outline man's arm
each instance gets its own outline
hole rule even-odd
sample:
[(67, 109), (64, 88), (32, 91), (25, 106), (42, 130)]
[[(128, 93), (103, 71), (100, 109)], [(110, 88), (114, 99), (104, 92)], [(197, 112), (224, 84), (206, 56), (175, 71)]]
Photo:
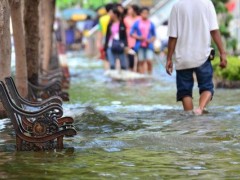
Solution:
[(222, 39), (221, 41), (221, 36), (219, 30), (214, 30), (210, 32), (212, 37), (218, 48), (220, 55), (219, 53), (220, 57), (220, 66), (221, 68), (225, 68), (227, 65), (227, 58), (225, 50), (223, 46)]
[(167, 60), (166, 65), (166, 72), (170, 75), (172, 74), (173, 70), (173, 68), (172, 57), (175, 50), (176, 45), (177, 41), (177, 38), (171, 37), (169, 37), (168, 48)]

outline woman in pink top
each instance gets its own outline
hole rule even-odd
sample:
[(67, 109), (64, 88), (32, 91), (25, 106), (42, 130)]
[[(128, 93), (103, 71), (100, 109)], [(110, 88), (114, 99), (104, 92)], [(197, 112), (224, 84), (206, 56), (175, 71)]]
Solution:
[[(131, 49), (133, 49), (135, 45), (136, 41), (136, 39), (130, 36), (130, 32), (133, 25), (136, 21), (140, 19), (140, 16), (138, 16), (139, 11), (139, 7), (136, 5), (132, 5), (128, 7), (127, 15), (124, 19), (124, 23), (126, 27), (128, 42), (128, 47)], [(128, 57), (128, 61), (129, 69), (133, 71), (136, 71), (137, 69), (137, 60), (133, 54), (129, 54)]]
[(155, 41), (156, 35), (155, 28), (154, 24), (150, 21), (148, 17), (149, 15), (149, 9), (145, 7), (141, 9), (141, 19), (136, 21), (133, 25), (131, 29), (130, 34), (132, 37), (136, 39), (136, 43), (134, 49), (134, 50), (138, 52), (138, 71), (141, 73), (147, 73), (151, 74), (152, 72), (152, 62), (154, 54), (153, 42)]
[(127, 47), (127, 39), (126, 28), (124, 23), (122, 19), (121, 20), (121, 15), (122, 15), (116, 7), (110, 11), (110, 15), (111, 19), (109, 24), (107, 28), (107, 32), (105, 40), (105, 44), (104, 48), (107, 55), (108, 60), (110, 64), (110, 68), (113, 69), (117, 68), (116, 67), (116, 60), (119, 59), (120, 61), (121, 69), (127, 70), (127, 65), (125, 55), (125, 47)]

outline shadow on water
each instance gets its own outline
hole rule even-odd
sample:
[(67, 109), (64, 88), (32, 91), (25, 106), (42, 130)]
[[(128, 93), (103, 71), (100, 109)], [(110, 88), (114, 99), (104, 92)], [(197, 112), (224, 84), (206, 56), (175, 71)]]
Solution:
[[(239, 100), (240, 96), (240, 90), (217, 90), (213, 101), (209, 109), (209, 113), (201, 116), (183, 113), (180, 104), (175, 103), (175, 90), (174, 77), (169, 77), (156, 65), (152, 80), (138, 82), (134, 81), (126, 82), (117, 82), (103, 76), (103, 70), (96, 68), (94, 63), (94, 68), (85, 66), (71, 70), (74, 75), (70, 92), (72, 101), (68, 104), (64, 104), (65, 115), (70, 115), (74, 117), (78, 135), (73, 138), (66, 138), (64, 142), (66, 149), (62, 151), (42, 152), (14, 152), (14, 134), (9, 119), (0, 120), (0, 179), (7, 179), (187, 179), (238, 179), (240, 175), (239, 171), (240, 165), (240, 120), (239, 116), (240, 112)], [(197, 88), (193, 95), (197, 98)]]

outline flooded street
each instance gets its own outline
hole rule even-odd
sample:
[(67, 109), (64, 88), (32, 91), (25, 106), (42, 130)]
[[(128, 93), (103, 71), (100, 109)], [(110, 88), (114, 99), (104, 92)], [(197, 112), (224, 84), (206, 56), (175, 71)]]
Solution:
[[(65, 115), (70, 115), (74, 117), (78, 135), (73, 138), (66, 138), (64, 142), (66, 149), (60, 152), (16, 152), (13, 130), (9, 119), (0, 120), (0, 179), (120, 179), (218, 179), (240, 179), (240, 174), (240, 89), (230, 90), (217, 89), (212, 103), (208, 108), (209, 113), (202, 116), (196, 116), (182, 112), (181, 104), (176, 102), (175, 74), (171, 77), (167, 75), (161, 63), (156, 63), (152, 79), (123, 82), (115, 81), (105, 76), (101, 66), (101, 61), (90, 60), (73, 56), (69, 60), (72, 75), (70, 93), (70, 102), (64, 105)], [(198, 91), (195, 87), (195, 104), (197, 104)]]

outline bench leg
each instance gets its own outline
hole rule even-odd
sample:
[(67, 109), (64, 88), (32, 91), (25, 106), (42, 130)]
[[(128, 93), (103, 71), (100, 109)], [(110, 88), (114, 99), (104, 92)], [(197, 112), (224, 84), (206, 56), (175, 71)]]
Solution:
[(63, 136), (59, 137), (57, 139), (57, 149), (63, 149)]
[(21, 151), (22, 149), (22, 142), (23, 142), (21, 138), (19, 138), (16, 134), (16, 147), (17, 151)]

